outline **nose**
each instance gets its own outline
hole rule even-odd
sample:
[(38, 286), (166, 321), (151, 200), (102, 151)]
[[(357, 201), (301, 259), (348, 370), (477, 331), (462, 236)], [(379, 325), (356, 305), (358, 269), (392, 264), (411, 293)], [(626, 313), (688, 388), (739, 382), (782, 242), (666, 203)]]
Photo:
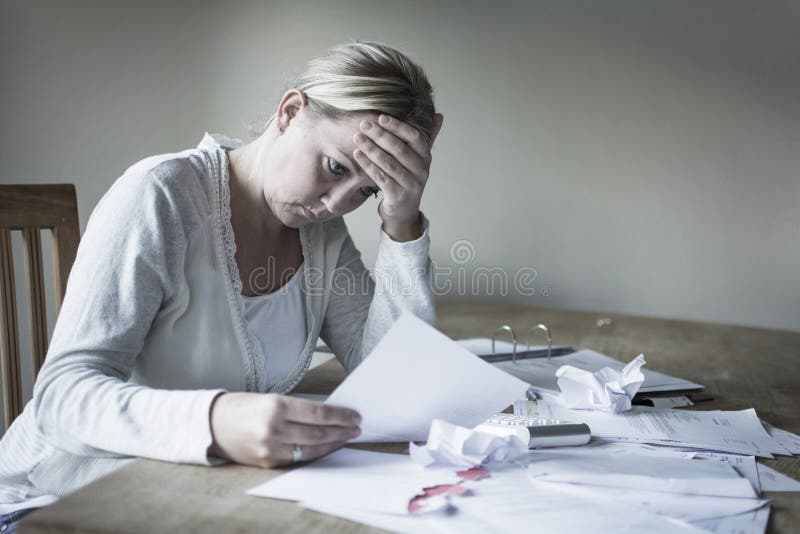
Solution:
[(330, 188), (320, 199), (325, 206), (328, 212), (335, 216), (343, 215), (352, 210), (354, 206), (353, 199), (358, 185), (354, 184), (340, 183)]

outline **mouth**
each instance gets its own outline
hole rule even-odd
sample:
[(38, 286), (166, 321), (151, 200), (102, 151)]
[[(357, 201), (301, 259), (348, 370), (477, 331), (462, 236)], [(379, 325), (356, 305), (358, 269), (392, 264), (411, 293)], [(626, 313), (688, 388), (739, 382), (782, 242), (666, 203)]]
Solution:
[(306, 214), (307, 218), (313, 222), (315, 222), (319, 221), (319, 217), (313, 213), (310, 209), (304, 206), (303, 205), (303, 209)]

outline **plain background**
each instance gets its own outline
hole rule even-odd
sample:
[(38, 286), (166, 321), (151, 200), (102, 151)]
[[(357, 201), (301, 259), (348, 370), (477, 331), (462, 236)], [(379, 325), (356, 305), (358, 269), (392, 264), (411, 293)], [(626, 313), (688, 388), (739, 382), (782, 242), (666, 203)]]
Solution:
[[(337, 44), (357, 39), (378, 40), (399, 48), (424, 67), (435, 90), (436, 107), (446, 116), (422, 208), (431, 221), (432, 257), (438, 268), (464, 272), (467, 282), (441, 298), (507, 299), (526, 304), (800, 330), (800, 208), (800, 3), (789, 1), (623, 1), (481, 2), (460, 1), (123, 2), (3, 1), (0, 19), (0, 154), (2, 183), (75, 182), (83, 231), (94, 205), (124, 169), (145, 156), (195, 147), (206, 130), (248, 139), (247, 125), (272, 112), (288, 79), (299, 72), (305, 62)], [(373, 265), (379, 225), (375, 199), (345, 218), (368, 266)], [(512, 278), (526, 271), (532, 295), (484, 283), (472, 288), (476, 268)], [(23, 263), (17, 253), (18, 291), (24, 291)], [(24, 304), (19, 315), (26, 326)]]

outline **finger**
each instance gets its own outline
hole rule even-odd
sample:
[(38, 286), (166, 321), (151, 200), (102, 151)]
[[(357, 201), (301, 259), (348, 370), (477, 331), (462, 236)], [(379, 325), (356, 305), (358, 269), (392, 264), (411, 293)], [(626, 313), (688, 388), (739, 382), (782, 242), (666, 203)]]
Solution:
[(286, 444), (309, 445), (313, 445), (326, 444), (347, 441), (360, 435), (360, 430), (358, 427), (346, 426), (328, 426), (310, 425), (299, 423), (290, 422), (286, 421), (278, 431), (274, 433), (274, 439)]
[(347, 408), (329, 405), (303, 399), (281, 396), (278, 402), (279, 408), (283, 410), (283, 415), (286, 420), (301, 423), (316, 425), (335, 425), (349, 427), (354, 427), (359, 425), (361, 421), (360, 415), (354, 410)]
[(256, 454), (257, 460), (253, 461), (250, 465), (256, 465), (260, 467), (267, 468), (289, 465), (295, 463), (294, 456), (295, 447), (299, 447), (302, 453), (301, 462), (310, 461), (329, 453), (345, 445), (347, 441), (342, 441), (324, 444), (308, 445), (290, 444), (273, 441), (265, 448)]
[[(411, 190), (415, 190), (418, 186), (423, 185), (426, 176), (421, 178), (416, 176), (403, 166), (396, 159), (386, 152), (373, 141), (362, 134), (358, 133), (354, 135), (354, 140), (359, 149), (366, 155), (372, 166), (380, 169), (389, 177), (393, 179), (404, 188)], [(359, 162), (366, 172), (374, 179), (373, 173), (381, 177), (374, 167), (370, 173), (369, 163), (367, 166)]]
[(356, 160), (366, 174), (383, 190), (385, 194), (393, 195), (400, 194), (404, 188), (403, 186), (385, 172), (372, 161), (360, 149), (356, 149), (353, 153)]
[[(421, 175), (427, 172), (428, 166), (427, 161), (423, 158), (403, 140), (389, 130), (382, 127), (368, 120), (363, 120), (360, 124), (361, 132), (368, 137), (379, 147), (392, 156), (406, 169), (414, 174)], [(391, 169), (384, 169), (391, 174)]]
[(430, 157), (428, 148), (420, 131), (405, 122), (388, 115), (380, 115), (378, 121), (381, 126), (393, 133), (404, 141), (421, 157), (426, 160)]

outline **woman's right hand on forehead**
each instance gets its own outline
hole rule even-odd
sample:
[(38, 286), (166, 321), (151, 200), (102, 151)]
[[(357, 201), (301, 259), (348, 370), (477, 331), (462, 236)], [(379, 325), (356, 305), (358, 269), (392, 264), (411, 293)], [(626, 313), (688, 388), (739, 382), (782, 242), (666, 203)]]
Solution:
[(383, 221), (383, 229), (395, 240), (405, 241), (418, 238), (421, 230), (419, 209), (423, 192), (428, 179), (432, 158), (430, 150), (443, 122), (443, 115), (436, 113), (433, 118), (433, 124), (430, 141), (426, 141), (418, 129), (403, 121), (383, 114), (375, 121), (366, 119), (360, 122), (360, 131), (354, 135), (353, 139), (357, 147), (352, 154), (361, 167), (384, 192), (377, 211)]
[(360, 434), (360, 415), (354, 410), (276, 394), (248, 393), (223, 393), (213, 401), (210, 415), (213, 443), (208, 452), (215, 456), (225, 458), (240, 464), (269, 468), (293, 463), (295, 447), (300, 446), (303, 461), (312, 460), (332, 452)]

